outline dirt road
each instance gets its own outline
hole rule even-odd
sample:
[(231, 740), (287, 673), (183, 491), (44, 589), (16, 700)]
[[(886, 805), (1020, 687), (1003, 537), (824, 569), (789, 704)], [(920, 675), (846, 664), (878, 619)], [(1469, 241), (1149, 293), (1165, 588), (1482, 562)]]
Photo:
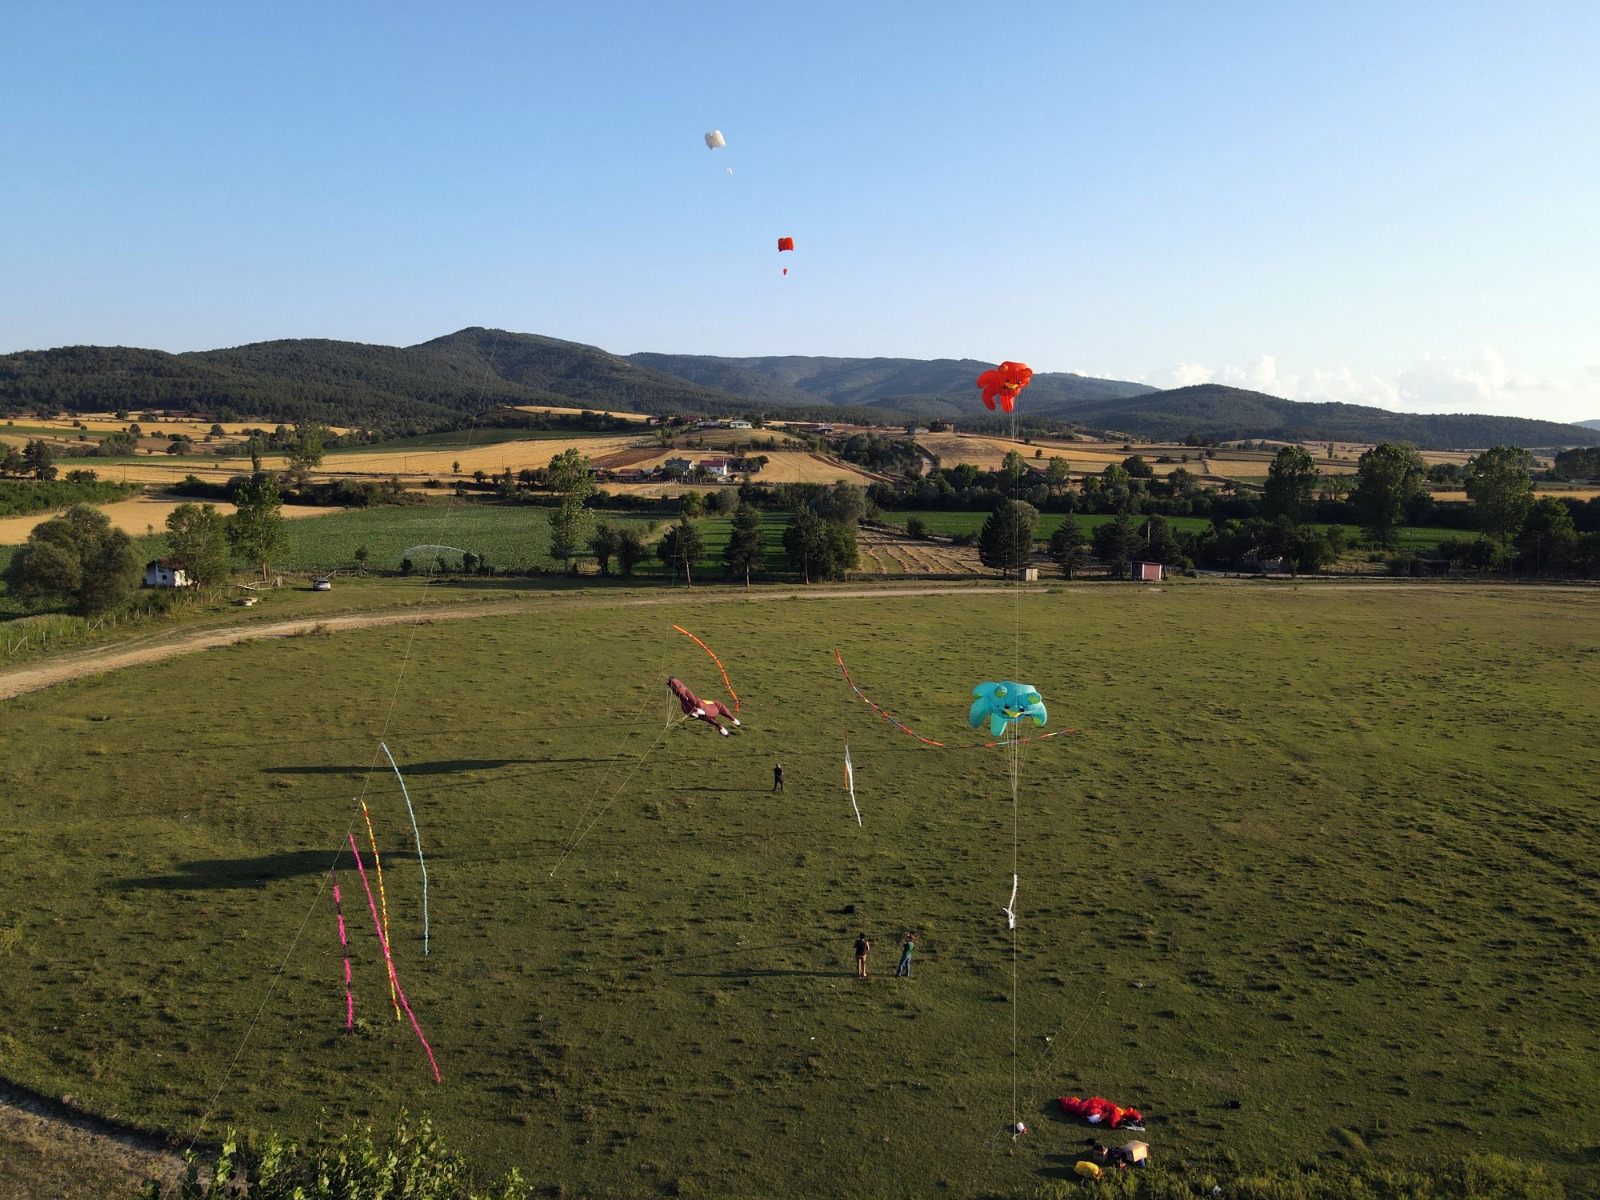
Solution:
[(83, 677), (244, 642), (301, 636), (314, 630), (325, 633), (419, 622), (466, 619), (524, 613), (572, 605), (626, 607), (676, 604), (692, 600), (696, 604), (840, 599), (1008, 592), (1012, 589), (991, 585), (855, 589), (814, 588), (809, 590), (779, 589), (676, 591), (668, 595), (610, 597), (585, 594), (483, 602), (425, 602), (400, 610), (278, 621), (244, 621), (234, 625), (177, 630), (73, 652), (0, 673), (0, 701)]

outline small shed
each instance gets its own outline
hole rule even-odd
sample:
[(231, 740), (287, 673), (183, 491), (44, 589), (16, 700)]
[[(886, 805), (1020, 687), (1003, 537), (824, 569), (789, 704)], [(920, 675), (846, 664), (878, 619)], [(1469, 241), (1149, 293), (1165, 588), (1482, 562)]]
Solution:
[(1135, 560), (1130, 563), (1130, 579), (1137, 581), (1151, 581), (1158, 582), (1163, 580), (1163, 568), (1162, 563), (1139, 560)]
[(144, 579), (144, 586), (159, 588), (177, 588), (189, 586), (192, 582), (183, 570), (174, 566), (169, 559), (158, 559), (147, 564)]

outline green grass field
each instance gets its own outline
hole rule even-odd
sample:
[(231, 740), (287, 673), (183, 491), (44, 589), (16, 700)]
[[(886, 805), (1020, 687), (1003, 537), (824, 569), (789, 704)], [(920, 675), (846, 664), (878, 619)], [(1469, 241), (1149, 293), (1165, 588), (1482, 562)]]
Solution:
[[(139, 1125), (214, 1136), (229, 1124), (304, 1133), (318, 1123), (430, 1110), (454, 1146), (491, 1171), (517, 1165), (548, 1195), (825, 1197), (1007, 1195), (1067, 1176), (1086, 1129), (1057, 1119), (1055, 1097), (1098, 1093), (1144, 1109), (1154, 1156), (1226, 1173), (1295, 1160), (1454, 1157), (1491, 1148), (1544, 1164), (1582, 1195), (1600, 1185), (1600, 979), (1594, 971), (1600, 825), (1594, 822), (1600, 597), (1578, 589), (1188, 586), (1059, 588), (1048, 593), (759, 601), (723, 592), (559, 597), (523, 613), (240, 645), (13, 699), (1, 734), (0, 1075)], [(1015, 809), (1003, 751), (926, 749), (856, 701), (838, 675), (835, 646), (868, 696), (929, 737), (961, 741), (973, 682), (1020, 675), (1078, 735), (1023, 746)], [(356, 796), (365, 796), (378, 832), (398, 974), (444, 1073), (437, 1086), (411, 1028), (394, 1020), (365, 897), (343, 839), (365, 837)], [(721, 656), (744, 703), (737, 737), (668, 721), (667, 673), (719, 696), (716, 668), (672, 623), (699, 633)], [(405, 809), (379, 740), (405, 768), (427, 852), (432, 954), (423, 957), (421, 883)], [(349, 1036), (328, 867), (336, 864), (350, 936), (359, 1032)], [(914, 978), (890, 977), (903, 930), (920, 934)], [(850, 944), (859, 929), (874, 939), (871, 980), (854, 979)], [(841, 784), (848, 739), (865, 823), (857, 827)], [(1015, 950), (1000, 909), (1011, 892), (1013, 852), (1021, 882)], [(769, 793), (773, 761), (784, 763), (787, 792)], [(1033, 1131), (1014, 1146), (1005, 1128), (1018, 1115)]]

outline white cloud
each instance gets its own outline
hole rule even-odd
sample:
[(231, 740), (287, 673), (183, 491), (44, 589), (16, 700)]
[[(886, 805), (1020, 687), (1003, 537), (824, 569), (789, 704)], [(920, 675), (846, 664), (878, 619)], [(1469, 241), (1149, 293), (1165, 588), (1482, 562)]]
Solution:
[[(1274, 355), (1265, 354), (1252, 366), (1225, 365), (1213, 368), (1190, 362), (1145, 373), (1137, 381), (1164, 388), (1216, 382), (1304, 402), (1338, 402), (1418, 413), (1483, 413), (1565, 420), (1585, 419), (1578, 410), (1594, 406), (1593, 385), (1556, 378), (1540, 378), (1511, 370), (1495, 350), (1486, 347), (1477, 361), (1459, 365), (1448, 358), (1425, 353), (1416, 364), (1389, 377), (1358, 373), (1347, 366), (1282, 372)], [(1587, 375), (1600, 377), (1600, 365), (1587, 367)], [(1556, 394), (1566, 393), (1561, 402), (1553, 402)]]

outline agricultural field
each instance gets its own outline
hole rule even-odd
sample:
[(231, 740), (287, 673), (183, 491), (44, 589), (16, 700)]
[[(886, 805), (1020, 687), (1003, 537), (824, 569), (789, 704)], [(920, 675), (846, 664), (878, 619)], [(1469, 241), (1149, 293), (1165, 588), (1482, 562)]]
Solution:
[(976, 548), (956, 546), (941, 542), (911, 539), (863, 526), (857, 535), (861, 575), (985, 575), (993, 578), (997, 573), (981, 565)]
[[(136, 536), (163, 529), (168, 515), (181, 504), (202, 502), (193, 498), (148, 491), (128, 499), (95, 506), (105, 513), (115, 527)], [(0, 518), (0, 547), (22, 544), (37, 525), (61, 514), (57, 512)], [(282, 510), (286, 520), (320, 516), (341, 511), (334, 508), (298, 505), (288, 505)], [(230, 502), (209, 501), (222, 513), (231, 514), (236, 510)]]
[[(1155, 1161), (1231, 1186), (1253, 1168), (1298, 1162), (1445, 1161), (1490, 1148), (1546, 1169), (1580, 1195), (1600, 1188), (1600, 979), (1589, 967), (1600, 922), (1600, 826), (1594, 818), (1600, 598), (1587, 589), (1187, 584), (1165, 587), (838, 591), (528, 594), (502, 615), (253, 642), (79, 681), (11, 700), (1, 733), (0, 1076), (141, 1127), (215, 1139), (230, 1125), (289, 1133), (424, 1110), (488, 1174), (515, 1165), (546, 1195), (823, 1197), (1007, 1195), (1069, 1177), (1086, 1129), (1058, 1118), (1057, 1096), (1101, 1094), (1143, 1110)], [(1022, 745), (1015, 802), (1003, 751), (927, 748), (873, 713), (844, 685), (835, 648), (863, 692), (923, 735), (963, 743), (973, 682), (1022, 675), (1073, 735)], [(443, 1075), (392, 1008), (373, 918), (345, 838), (366, 842), (358, 795), (372, 812), (397, 975)], [(725, 696), (716, 667), (673, 623), (715, 648), (742, 703), (734, 737), (677, 720), (662, 680), (677, 673), (705, 696)], [(354, 980), (350, 1033), (330, 868), (336, 868)], [(427, 898), (407, 810), (379, 741), (404, 770), (426, 856)], [(893, 979), (894, 946), (907, 929), (919, 938), (912, 978)], [(855, 979), (850, 945), (860, 930), (874, 940), (869, 980)], [(854, 759), (860, 826), (841, 786), (843, 743)], [(1020, 878), (1015, 937), (1005, 926), (1013, 869)]]

